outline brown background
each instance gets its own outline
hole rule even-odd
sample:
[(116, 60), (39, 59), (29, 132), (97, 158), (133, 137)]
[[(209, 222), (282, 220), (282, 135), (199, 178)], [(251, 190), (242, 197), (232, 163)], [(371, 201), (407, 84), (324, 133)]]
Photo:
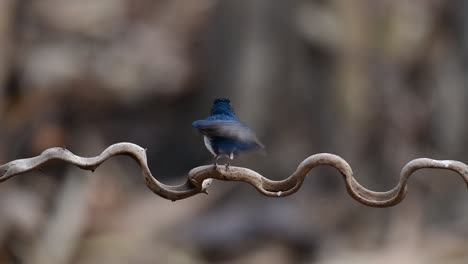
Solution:
[[(77, 154), (93, 157), (111, 143), (129, 141), (147, 148), (150, 167), (157, 178), (166, 183), (180, 183), (192, 167), (213, 162), (199, 135), (191, 125), (191, 121), (207, 116), (213, 98), (226, 97), (231, 99), (240, 119), (254, 128), (267, 149), (267, 155), (245, 154), (233, 164), (249, 167), (272, 179), (286, 178), (304, 158), (319, 151), (339, 154), (350, 163), (358, 180), (366, 187), (380, 191), (389, 190), (396, 184), (400, 168), (409, 160), (419, 157), (468, 161), (467, 151), (468, 5), (465, 1), (347, 0), (225, 0), (0, 0), (0, 163), (39, 154), (48, 147), (65, 146)], [(136, 165), (128, 158), (117, 156), (91, 173), (56, 161), (39, 171), (17, 177), (0, 185), (0, 263), (360, 263), (465, 263), (468, 253), (468, 212), (466, 187), (452, 172), (425, 170), (411, 178), (408, 197), (395, 208), (379, 209), (365, 207), (349, 197), (337, 172), (329, 168), (316, 168), (299, 193), (283, 199), (265, 198), (247, 184), (216, 182), (207, 196), (201, 195), (175, 203), (161, 199), (147, 189)]]

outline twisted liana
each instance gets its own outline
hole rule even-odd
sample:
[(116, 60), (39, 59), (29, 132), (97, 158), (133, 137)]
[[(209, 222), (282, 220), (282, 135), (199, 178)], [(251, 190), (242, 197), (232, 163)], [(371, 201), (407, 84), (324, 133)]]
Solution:
[(136, 161), (140, 168), (148, 188), (156, 194), (166, 199), (174, 201), (184, 199), (200, 193), (205, 193), (213, 179), (225, 181), (239, 181), (248, 183), (257, 189), (261, 194), (272, 197), (282, 197), (293, 194), (299, 190), (310, 171), (315, 167), (324, 165), (333, 167), (339, 171), (343, 178), (348, 192), (352, 198), (365, 205), (375, 207), (387, 207), (396, 205), (403, 200), (407, 192), (407, 185), (409, 177), (417, 170), (426, 168), (450, 170), (459, 174), (468, 186), (468, 166), (462, 162), (451, 160), (436, 160), (425, 158), (415, 159), (409, 162), (402, 168), (398, 184), (391, 190), (384, 192), (376, 192), (368, 189), (359, 184), (353, 176), (352, 169), (346, 161), (337, 155), (325, 153), (315, 154), (302, 161), (294, 172), (286, 179), (277, 181), (271, 180), (250, 169), (232, 166), (228, 169), (224, 166), (207, 165), (194, 168), (188, 174), (186, 181), (180, 185), (169, 185), (159, 182), (152, 174), (147, 163), (146, 150), (136, 144), (123, 142), (111, 145), (99, 155), (94, 157), (81, 157), (76, 155), (64, 148), (49, 148), (36, 157), (15, 160), (0, 166), (0, 183), (14, 176), (38, 169), (47, 162), (54, 160), (60, 160), (74, 165), (82, 169), (93, 171), (102, 163), (113, 156), (120, 155), (127, 155)]

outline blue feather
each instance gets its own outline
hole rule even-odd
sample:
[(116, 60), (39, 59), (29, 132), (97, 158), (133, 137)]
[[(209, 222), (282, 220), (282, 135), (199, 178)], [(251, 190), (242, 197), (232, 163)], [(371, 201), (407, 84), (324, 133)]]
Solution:
[(236, 155), (240, 152), (256, 149), (264, 147), (258, 140), (253, 130), (238, 120), (229, 100), (221, 98), (215, 100), (212, 108), (210, 112), (210, 116), (204, 119), (195, 121), (191, 124), (196, 128), (206, 137), (205, 143), (210, 145), (206, 147), (217, 157), (220, 155), (229, 155), (232, 159), (232, 155)]

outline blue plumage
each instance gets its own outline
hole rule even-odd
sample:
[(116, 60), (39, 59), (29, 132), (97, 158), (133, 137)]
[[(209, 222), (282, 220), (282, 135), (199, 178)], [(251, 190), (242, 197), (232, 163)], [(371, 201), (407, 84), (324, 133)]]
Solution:
[(205, 119), (195, 121), (191, 124), (203, 134), (206, 147), (217, 159), (222, 156), (227, 156), (231, 159), (240, 152), (251, 150), (264, 147), (258, 140), (253, 130), (238, 120), (234, 111), (230, 104), (230, 100), (222, 98), (215, 100), (209, 116)]

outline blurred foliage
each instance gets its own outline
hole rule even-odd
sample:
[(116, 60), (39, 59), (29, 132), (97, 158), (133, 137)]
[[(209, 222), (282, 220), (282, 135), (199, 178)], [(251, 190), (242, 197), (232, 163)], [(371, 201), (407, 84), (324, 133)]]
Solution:
[[(81, 155), (94, 156), (112, 142), (129, 141), (148, 148), (150, 167), (159, 180), (169, 183), (182, 182), (182, 178), (192, 167), (213, 161), (190, 121), (206, 116), (214, 97), (229, 97), (242, 120), (254, 128), (267, 149), (268, 155), (247, 154), (234, 162), (238, 165), (247, 166), (275, 179), (285, 178), (306, 156), (320, 152), (336, 153), (351, 163), (359, 181), (372, 189), (387, 190), (393, 187), (400, 168), (410, 159), (426, 156), (434, 158), (467, 161), (466, 113), (468, 56), (468, 4), (464, 1), (355, 0), (299, 0), (291, 1), (257, 0), (216, 1), (154, 0), (0, 0), (0, 163), (37, 154), (49, 147), (64, 146)], [(364, 207), (348, 197), (340, 178), (333, 169), (318, 168), (300, 192), (285, 199), (267, 199), (245, 185), (216, 183), (209, 196), (199, 196), (174, 203), (159, 198), (146, 189), (136, 165), (127, 158), (114, 158), (92, 174), (58, 162), (0, 185), (0, 263), (389, 263), (464, 263), (468, 253), (466, 191), (455, 176), (445, 172), (426, 170), (411, 180), (409, 197), (398, 207), (383, 210)]]

